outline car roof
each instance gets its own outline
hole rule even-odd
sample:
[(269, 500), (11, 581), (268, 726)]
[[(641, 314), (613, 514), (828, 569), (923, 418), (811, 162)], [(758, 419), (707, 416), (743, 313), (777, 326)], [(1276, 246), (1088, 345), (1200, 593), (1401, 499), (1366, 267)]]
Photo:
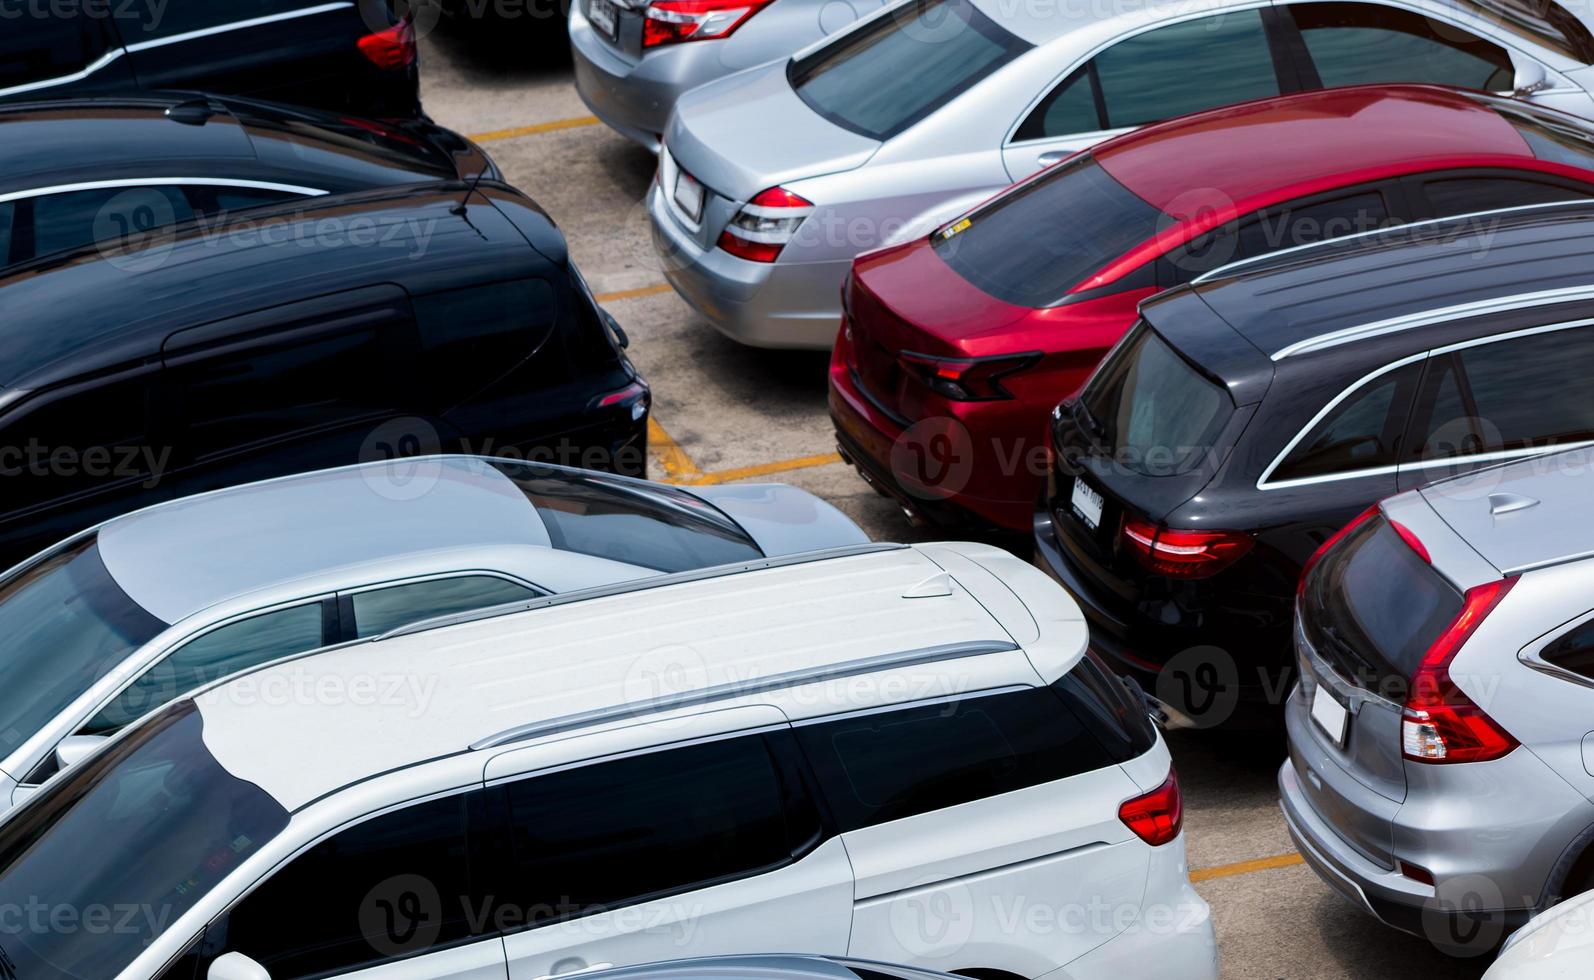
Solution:
[(1009, 0), (971, 0), (972, 5), (1004, 28), (1031, 44), (1042, 45), (1082, 28), (1108, 27), (1126, 29), (1142, 23), (1157, 23), (1171, 18), (1251, 5), (1249, 0), (1145, 0), (1139, 3), (1123, 5), (1117, 9), (1105, 8), (1098, 4), (1053, 2), (1039, 3), (1014, 3)]
[(485, 459), (461, 456), (428, 458), (426, 465), (399, 475), (380, 462), (291, 476), (170, 501), (109, 521), (98, 530), (99, 553), (107, 569), (128, 596), (159, 619), (171, 624), (223, 600), (339, 567), (393, 559), (440, 549), (513, 545), (548, 548), (551, 538), (525, 493)]
[(1594, 524), (1587, 520), (1591, 478), (1594, 474), (1594, 449), (1583, 448), (1537, 455), (1434, 483), (1419, 490), (1421, 497), (1456, 534), (1503, 575), (1512, 575), (1538, 568), (1594, 556)]
[(1100, 166), (1132, 192), (1160, 210), (1175, 208), (1198, 188), (1208, 209), (1224, 197), (1235, 203), (1288, 188), (1298, 188), (1289, 198), (1371, 179), (1370, 171), (1392, 168), (1411, 173), (1435, 167), (1498, 166), (1511, 160), (1535, 160), (1527, 143), (1505, 119), (1482, 102), (1459, 91), (1432, 86), (1401, 85), (1329, 89), (1237, 105), (1185, 117), (1118, 137), (1091, 151)]
[[(1276, 362), (1300, 355), (1334, 350), (1363, 339), (1394, 336), (1428, 326), (1441, 326), (1491, 309), (1491, 301), (1505, 308), (1579, 298), (1558, 291), (1594, 288), (1589, 262), (1594, 246), (1594, 202), (1573, 202), (1563, 206), (1523, 208), (1463, 216), (1351, 238), (1332, 240), (1257, 264), (1238, 263), (1230, 273), (1170, 291), (1148, 301), (1141, 311), (1154, 327), (1165, 319), (1176, 329), (1177, 311), (1196, 299), (1260, 353)], [(1191, 358), (1201, 361), (1201, 338), (1186, 330), (1177, 345)]]
[(591, 975), (592, 980), (779, 980), (785, 978), (816, 980), (860, 980), (850, 967), (909, 980), (948, 980), (950, 975), (922, 968), (852, 959), (798, 954), (746, 954), (697, 957), (608, 969)]
[(31, 389), (76, 376), (158, 356), (164, 339), (177, 330), (267, 309), (301, 299), (340, 294), (366, 286), (423, 282), (436, 289), (455, 288), (535, 274), (547, 265), (498, 208), (478, 205), (460, 214), (461, 191), (429, 185), (319, 198), (248, 211), (223, 223), (189, 223), (138, 247), (122, 250), (93, 248), (0, 271), (0, 306), (7, 314), (0, 335), (0, 388)]
[[(405, 678), (411, 693), (355, 705), (310, 697), (267, 705), (241, 692), (293, 683), (304, 667), (297, 661), (279, 662), (197, 693), (206, 744), (225, 769), (261, 787), (292, 810), (360, 780), (479, 749), (484, 759), (493, 748), (615, 724), (635, 724), (650, 713), (750, 703), (781, 703), (771, 691), (896, 670), (898, 678), (941, 678), (978, 688), (976, 670), (997, 670), (1004, 684), (1056, 679), (1082, 656), (1088, 633), (1077, 609), (1035, 568), (985, 545), (875, 545), (723, 567), (613, 587), (605, 594), (556, 596), (533, 601), (526, 612), (486, 614), (316, 654), (313, 670), (321, 687), (381, 677)], [(929, 696), (914, 685), (881, 685), (870, 704)], [(656, 660), (673, 664), (669, 697), (661, 697), (650, 666)], [(784, 701), (820, 715), (846, 709), (822, 698)], [(1015, 607), (1020, 591), (1034, 597)]]

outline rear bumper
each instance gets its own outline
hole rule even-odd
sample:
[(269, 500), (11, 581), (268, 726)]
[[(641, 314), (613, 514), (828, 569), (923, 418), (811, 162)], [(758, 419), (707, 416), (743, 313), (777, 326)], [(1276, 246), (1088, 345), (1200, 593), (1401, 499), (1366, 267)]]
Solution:
[(654, 51), (634, 62), (618, 54), (591, 26), (578, 1), (570, 4), (569, 31), (577, 92), (590, 110), (606, 125), (656, 154), (660, 151), (661, 137), (678, 98), (687, 91), (729, 73), (731, 69), (724, 67), (712, 45), (682, 45)]
[(851, 264), (850, 260), (809, 263), (758, 263), (746, 261), (717, 248), (704, 249), (686, 235), (669, 211), (663, 192), (656, 182), (649, 191), (648, 204), (654, 245), (667, 281), (688, 304), (724, 335), (740, 343), (763, 348), (830, 350), (835, 340), (841, 317), (839, 289)]

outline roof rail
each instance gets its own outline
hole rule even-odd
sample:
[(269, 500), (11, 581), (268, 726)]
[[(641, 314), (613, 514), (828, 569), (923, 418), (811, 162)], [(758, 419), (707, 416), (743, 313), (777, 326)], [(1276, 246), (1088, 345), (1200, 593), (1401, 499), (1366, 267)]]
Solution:
[(857, 659), (844, 662), (774, 674), (764, 678), (731, 682), (643, 701), (611, 706), (515, 727), (471, 743), (470, 750), (487, 749), (594, 726), (606, 722), (752, 695), (808, 683), (815, 683), (921, 664), (1017, 651), (1021, 648), (1010, 640), (991, 640), (947, 644)]
[(1259, 265), (1300, 253), (1389, 234), (1485, 217), (1512, 215), (1550, 209), (1577, 207), (1594, 210), (1594, 203), (1587, 199), (1568, 200), (1473, 212), (1411, 222), (1307, 243), (1234, 261), (1209, 271), (1191, 280), (1191, 285), (1199, 285), (1220, 277), (1226, 276), (1250, 266)]
[(743, 573), (798, 565), (819, 561), (908, 549), (909, 545), (889, 543), (870, 543), (814, 551), (810, 552), (646, 577), (600, 586), (436, 617), (406, 624), (373, 638), (379, 641), (455, 625), (496, 618), (523, 612), (594, 599), (640, 592), (676, 585), (731, 576)]
[(1301, 354), (1316, 352), (1367, 338), (1381, 336), (1453, 320), (1480, 316), (1515, 309), (1544, 306), (1594, 298), (1594, 284), (1498, 297), (1413, 313), (1334, 331), (1294, 343), (1273, 354), (1270, 359), (1276, 362)]

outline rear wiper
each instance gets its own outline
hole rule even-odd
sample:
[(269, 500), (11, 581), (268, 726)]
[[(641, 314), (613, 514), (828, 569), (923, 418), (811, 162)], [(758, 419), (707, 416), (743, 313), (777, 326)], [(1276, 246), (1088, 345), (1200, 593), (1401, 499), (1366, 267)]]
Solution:
[(1086, 404), (1083, 398), (1079, 398), (1074, 401), (1076, 418), (1081, 418), (1093, 435), (1101, 439), (1105, 434), (1105, 427), (1093, 414)]

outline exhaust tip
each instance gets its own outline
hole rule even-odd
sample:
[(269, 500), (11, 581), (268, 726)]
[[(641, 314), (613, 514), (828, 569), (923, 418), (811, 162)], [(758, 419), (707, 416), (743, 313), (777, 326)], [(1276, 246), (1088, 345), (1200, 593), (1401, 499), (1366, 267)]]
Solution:
[(835, 447), (836, 452), (841, 458), (844, 463), (849, 466), (856, 466), (856, 465), (851, 455), (845, 447), (838, 442)]

